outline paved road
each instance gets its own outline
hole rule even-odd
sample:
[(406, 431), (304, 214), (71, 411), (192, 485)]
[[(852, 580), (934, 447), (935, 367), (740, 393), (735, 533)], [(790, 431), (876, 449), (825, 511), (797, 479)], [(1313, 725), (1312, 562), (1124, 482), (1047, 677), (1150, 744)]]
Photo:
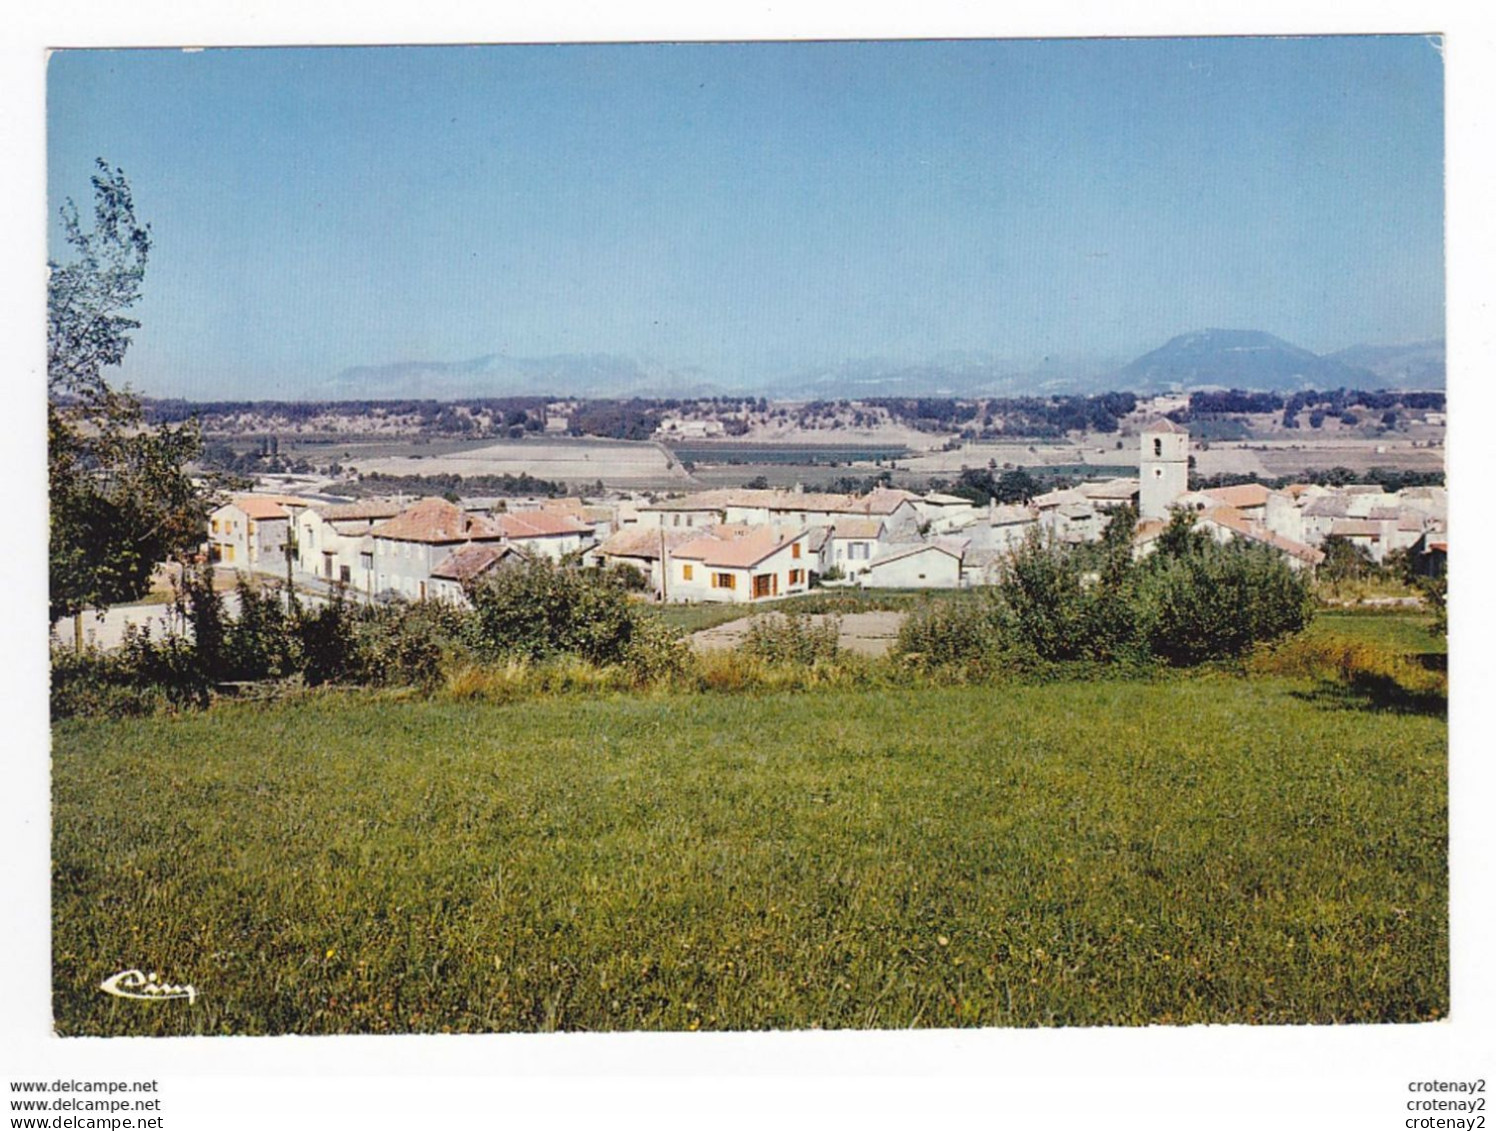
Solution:
[[(83, 616), (84, 639), (87, 645), (107, 649), (118, 647), (124, 640), (126, 627), (149, 628), (153, 637), (159, 639), (174, 621), (178, 621), (170, 604), (115, 605), (101, 615), (86, 611)], [(74, 627), (70, 618), (55, 622), (51, 629), (52, 639), (66, 647), (72, 647), (74, 640)], [(238, 615), (238, 596), (231, 592), (222, 595), (226, 611), (233, 615)]]
[[(893, 611), (862, 612), (839, 616), (839, 644), (843, 649), (872, 656), (881, 656), (888, 652), (897, 636), (906, 614)], [(693, 634), (690, 639), (693, 647), (699, 650), (724, 650), (737, 647), (747, 636), (753, 621), (760, 617), (746, 617)], [(826, 616), (816, 614), (809, 619), (817, 623), (824, 621)], [(765, 613), (758, 616), (774, 617), (776, 613)]]
[[(149, 630), (154, 638), (159, 639), (176, 618), (171, 605), (167, 604), (117, 605), (100, 615), (86, 611), (83, 618), (85, 644), (104, 649), (112, 649), (123, 643), (127, 625)], [(52, 639), (66, 647), (73, 647), (74, 630), (71, 618), (54, 623), (51, 629)], [(228, 591), (220, 594), (226, 614), (236, 618), (239, 611), (238, 593)], [(326, 596), (302, 591), (297, 594), (304, 605), (317, 605), (326, 602)]]

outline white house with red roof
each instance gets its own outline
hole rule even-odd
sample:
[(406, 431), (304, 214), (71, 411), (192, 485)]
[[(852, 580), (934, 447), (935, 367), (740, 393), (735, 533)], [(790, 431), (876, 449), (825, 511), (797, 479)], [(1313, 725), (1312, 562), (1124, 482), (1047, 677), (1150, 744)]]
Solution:
[(595, 537), (593, 524), (567, 514), (540, 510), (530, 510), (493, 515), (488, 521), (499, 531), (502, 538), (531, 554), (558, 560), (591, 544)]
[(677, 602), (758, 602), (808, 591), (814, 556), (809, 548), (809, 531), (801, 526), (720, 525), (668, 552), (666, 600)]

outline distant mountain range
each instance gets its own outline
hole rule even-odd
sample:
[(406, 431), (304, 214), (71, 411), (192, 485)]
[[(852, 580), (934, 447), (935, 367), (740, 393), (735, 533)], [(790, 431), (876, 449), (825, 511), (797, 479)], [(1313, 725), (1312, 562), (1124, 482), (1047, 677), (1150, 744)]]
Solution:
[(1127, 391), (1149, 393), (1214, 388), (1285, 392), (1308, 388), (1362, 388), (1443, 389), (1445, 382), (1445, 348), (1442, 340), (1385, 346), (1359, 345), (1321, 356), (1259, 330), (1206, 329), (1181, 335), (1126, 364), (1100, 357), (1046, 358), (1028, 365), (987, 354), (948, 355), (920, 364), (866, 358), (762, 381), (714, 381), (698, 369), (678, 368), (616, 354), (566, 354), (532, 359), (491, 354), (459, 362), (409, 362), (348, 368), (323, 386), (322, 399), (452, 399), (507, 396), (547, 396), (684, 398), (723, 395), (765, 396), (776, 399), (860, 399), (883, 396), (1016, 396)]
[(567, 354), (536, 358), (517, 358), (502, 354), (490, 354), (459, 362), (422, 361), (351, 367), (323, 385), (320, 396), (329, 400), (358, 399), (454, 399), (512, 396), (658, 397), (686, 397), (719, 395), (727, 391), (695, 370), (676, 370), (644, 362), (629, 356), (606, 354)]
[(1445, 340), (1439, 339), (1402, 345), (1386, 346), (1356, 345), (1327, 356), (1345, 364), (1372, 372), (1389, 386), (1405, 389), (1444, 389), (1446, 380)]
[(1444, 386), (1444, 345), (1442, 341), (1380, 347), (1356, 346), (1327, 355), (1318, 355), (1260, 330), (1209, 329), (1181, 335), (1123, 367), (1115, 377), (1118, 390), (1149, 392), (1214, 387), (1281, 392), (1310, 388), (1326, 389), (1344, 387), (1371, 389), (1389, 387), (1436, 389)]

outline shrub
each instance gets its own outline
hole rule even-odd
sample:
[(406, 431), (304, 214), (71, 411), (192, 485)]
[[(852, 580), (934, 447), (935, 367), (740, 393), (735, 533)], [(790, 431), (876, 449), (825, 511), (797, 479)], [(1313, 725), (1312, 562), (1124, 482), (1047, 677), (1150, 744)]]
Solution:
[(50, 712), (53, 720), (83, 715), (94, 715), (117, 718), (151, 714), (168, 704), (162, 688), (141, 680), (137, 672), (121, 653), (105, 653), (92, 648), (82, 652), (53, 646), (51, 655)]
[(1098, 576), (1084, 574), (1079, 553), (1032, 536), (1002, 564), (997, 590), (1007, 610), (1014, 643), (1046, 661), (1133, 659), (1136, 653), (1136, 616), (1128, 586), (1129, 571), (1124, 568), (1107, 568)]
[(367, 606), (355, 621), (353, 667), (361, 682), (385, 686), (408, 685), (430, 688), (438, 684), (448, 663), (467, 656), (467, 650), (462, 638), (467, 618), (463, 611), (442, 602), (411, 603), (397, 601), (381, 606)]
[(901, 626), (894, 651), (908, 661), (926, 669), (966, 668), (974, 674), (986, 674), (996, 669), (1001, 659), (1011, 651), (1011, 628), (1005, 622), (1005, 608), (997, 598), (985, 596), (974, 601), (926, 603), (911, 613)]
[(819, 661), (825, 662), (835, 660), (839, 652), (839, 620), (831, 616), (818, 620), (810, 614), (773, 614), (756, 617), (750, 623), (748, 633), (741, 647), (748, 656), (773, 664), (811, 665)]
[(295, 622), (301, 613), (293, 594), (279, 586), (253, 587), (242, 578), (235, 587), (239, 608), (238, 615), (226, 622), (223, 638), (223, 678), (238, 680), (258, 680), (286, 677), (301, 670), (300, 642)]
[(1150, 653), (1174, 666), (1184, 666), (1240, 656), (1255, 644), (1275, 640), (1305, 628), (1312, 612), (1312, 597), (1307, 582), (1289, 568), (1279, 555), (1267, 548), (1232, 542), (1225, 545), (1205, 544), (1178, 555), (1155, 553), (1137, 572), (1136, 586), (1140, 631)]
[(541, 660), (566, 653), (600, 664), (623, 662), (636, 628), (638, 613), (622, 585), (607, 573), (564, 569), (544, 558), (507, 568), (497, 569), (467, 591), (474, 610), (468, 634), (478, 655), (491, 658), (518, 656)]
[(357, 675), (359, 662), (354, 612), (341, 588), (336, 588), (327, 602), (303, 613), (297, 626), (305, 681), (312, 686), (352, 679)]
[(682, 633), (651, 612), (635, 610), (632, 630), (621, 661), (635, 683), (640, 685), (651, 684), (675, 677), (684, 672), (690, 663), (691, 653), (689, 642)]

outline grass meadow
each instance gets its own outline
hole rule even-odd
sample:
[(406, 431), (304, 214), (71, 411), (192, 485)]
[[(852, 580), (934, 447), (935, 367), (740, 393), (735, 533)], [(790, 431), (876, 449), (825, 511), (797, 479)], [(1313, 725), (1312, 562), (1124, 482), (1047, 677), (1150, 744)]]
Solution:
[[(1153, 679), (723, 694), (675, 691), (552, 696), (508, 703), (339, 692), (126, 721), (72, 719), (54, 727), (54, 1014), (62, 1035), (677, 1030), (1428, 1021), (1448, 1014), (1446, 724), (1439, 711), (1387, 710), (1300, 679), (1219, 672)], [(197, 988), (196, 1003), (127, 1001), (98, 992), (101, 980), (131, 966)]]

